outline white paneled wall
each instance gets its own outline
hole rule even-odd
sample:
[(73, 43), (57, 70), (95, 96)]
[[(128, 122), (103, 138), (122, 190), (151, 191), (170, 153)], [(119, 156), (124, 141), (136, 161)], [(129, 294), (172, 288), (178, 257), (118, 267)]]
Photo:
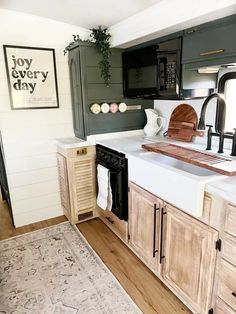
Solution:
[(0, 9), (0, 42), (1, 46), (7, 44), (25, 46), (51, 48), (55, 49), (60, 108), (56, 109), (11, 110), (8, 89), (5, 65), (3, 53), (3, 49), (0, 50), (0, 124), (6, 161), (6, 167), (15, 225), (19, 226), (54, 217), (62, 214), (62, 209), (60, 203), (58, 180), (56, 161), (56, 138), (67, 137), (74, 136), (73, 130), (69, 78), (67, 59), (63, 54), (64, 47), (72, 40), (72, 34), (78, 34), (83, 38), (88, 38), (89, 31), (75, 26), (31, 15)]

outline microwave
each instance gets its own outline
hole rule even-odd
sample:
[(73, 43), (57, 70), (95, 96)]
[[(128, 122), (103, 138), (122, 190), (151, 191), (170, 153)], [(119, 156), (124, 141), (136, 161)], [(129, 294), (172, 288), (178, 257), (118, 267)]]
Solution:
[(122, 53), (123, 71), (123, 87), (124, 97), (131, 98), (135, 98), (139, 97), (157, 99), (157, 98), (168, 99), (179, 99), (180, 89), (181, 67), (181, 38), (177, 38), (153, 45), (137, 49), (129, 50)]

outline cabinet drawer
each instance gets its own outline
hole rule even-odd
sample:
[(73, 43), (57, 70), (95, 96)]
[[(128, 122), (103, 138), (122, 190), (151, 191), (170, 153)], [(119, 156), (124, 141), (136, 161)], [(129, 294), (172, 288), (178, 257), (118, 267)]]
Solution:
[(229, 234), (230, 234), (235, 237), (236, 237), (236, 207), (230, 204), (228, 204), (226, 210), (225, 228), (225, 231)]
[(120, 219), (110, 211), (99, 209), (101, 208), (98, 208), (99, 216), (102, 221), (116, 234), (125, 241), (127, 242), (128, 240), (128, 225), (126, 221)]
[(219, 298), (217, 298), (216, 305), (215, 310), (214, 308), (214, 313), (217, 314), (235, 314), (236, 312), (232, 310), (233, 309), (229, 307)]
[[(224, 301), (231, 307), (235, 310), (236, 310), (236, 267), (233, 266), (224, 260), (222, 258), (221, 262), (220, 271), (219, 285), (218, 292), (218, 296)], [(233, 294), (231, 293), (235, 293), (235, 297)]]
[(229, 235), (226, 235), (223, 241), (222, 250), (223, 257), (231, 263), (235, 265), (236, 267), (236, 239), (233, 237)]

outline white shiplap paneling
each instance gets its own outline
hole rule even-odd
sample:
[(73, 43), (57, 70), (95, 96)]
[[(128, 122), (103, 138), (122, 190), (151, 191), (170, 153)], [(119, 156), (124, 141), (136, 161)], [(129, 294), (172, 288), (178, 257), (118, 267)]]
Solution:
[(29, 194), (31, 198), (33, 198), (38, 197), (42, 195), (47, 195), (51, 194), (56, 193), (59, 191), (59, 186), (57, 178), (54, 180), (48, 181), (44, 181), (40, 183), (34, 183), (29, 185), (25, 185), (11, 188), (11, 200), (15, 202), (16, 201), (27, 199), (29, 198)]
[(52, 206), (46, 207), (39, 210), (33, 210), (21, 213), (15, 213), (14, 216), (14, 221), (16, 226), (20, 226), (25, 225), (36, 222), (52, 218), (57, 216), (59, 215), (57, 214), (62, 212), (62, 208), (61, 205), (54, 205)]
[(11, 110), (10, 104), (3, 49), (0, 49), (0, 124), (6, 161), (6, 167), (12, 201), (12, 206), (15, 225), (19, 226), (54, 217), (62, 214), (62, 209), (60, 205), (60, 201), (57, 169), (56, 162), (56, 138), (69, 137), (74, 135), (72, 121), (72, 116), (68, 64), (68, 57), (63, 54), (64, 47), (72, 40), (72, 34), (79, 34), (83, 38), (88, 37), (89, 31), (75, 26), (35, 16), (0, 9), (0, 45), (6, 44), (33, 47), (55, 48), (57, 76), (59, 94), (59, 101), (60, 107), (56, 109)]

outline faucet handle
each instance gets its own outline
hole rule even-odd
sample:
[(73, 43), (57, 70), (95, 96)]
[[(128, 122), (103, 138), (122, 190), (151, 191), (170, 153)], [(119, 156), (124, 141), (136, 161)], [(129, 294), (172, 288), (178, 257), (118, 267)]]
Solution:
[(232, 142), (231, 156), (236, 156), (236, 128), (233, 128), (234, 132)]
[(208, 125), (210, 124), (206, 125), (208, 127), (207, 136), (207, 145), (206, 150), (211, 150), (212, 140), (212, 129), (213, 125)]

